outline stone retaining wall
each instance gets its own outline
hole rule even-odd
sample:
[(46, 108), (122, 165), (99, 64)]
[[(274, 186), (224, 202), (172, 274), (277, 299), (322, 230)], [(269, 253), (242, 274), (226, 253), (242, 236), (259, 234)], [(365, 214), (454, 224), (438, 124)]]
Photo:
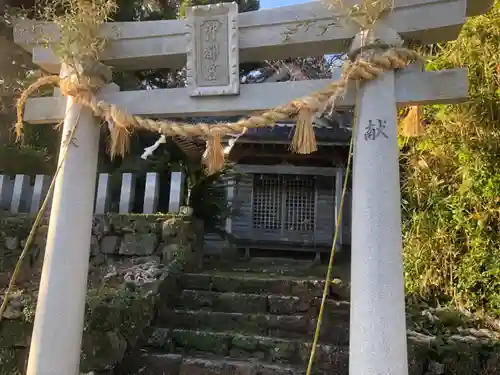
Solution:
[[(112, 214), (94, 217), (90, 261), (89, 286), (81, 363), (81, 373), (108, 374), (122, 361), (128, 351), (134, 347), (141, 338), (144, 330), (149, 327), (155, 314), (157, 300), (160, 296), (163, 302), (176, 292), (176, 279), (185, 267), (195, 268), (200, 258), (203, 235), (203, 225), (186, 216), (124, 215)], [(47, 218), (43, 222), (29, 255), (25, 260), (8, 308), (0, 325), (0, 375), (24, 375), (29, 346), (48, 225)], [(18, 216), (0, 216), (0, 288), (3, 300), (4, 292), (33, 222), (34, 217)]]

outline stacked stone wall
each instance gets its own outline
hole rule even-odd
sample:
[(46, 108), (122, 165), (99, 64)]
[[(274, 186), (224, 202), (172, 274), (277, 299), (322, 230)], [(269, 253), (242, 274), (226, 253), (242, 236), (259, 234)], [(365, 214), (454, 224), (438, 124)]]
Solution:
[[(81, 359), (81, 373), (109, 374), (139, 342), (155, 316), (157, 302), (160, 298), (164, 301), (177, 293), (177, 278), (184, 269), (194, 269), (199, 262), (202, 246), (203, 224), (186, 216), (126, 215), (112, 214), (94, 217), (91, 241), (87, 304)], [(15, 289), (0, 326), (0, 375), (24, 375), (29, 349), (48, 226), (48, 217), (42, 223), (32, 247), (22, 266)], [(2, 298), (34, 220), (31, 216), (23, 215), (9, 216), (0, 216), (0, 287)]]

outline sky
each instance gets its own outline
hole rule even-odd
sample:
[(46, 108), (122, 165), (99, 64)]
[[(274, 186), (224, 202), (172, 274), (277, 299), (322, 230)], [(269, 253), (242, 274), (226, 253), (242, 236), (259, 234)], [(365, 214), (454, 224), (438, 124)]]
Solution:
[(312, 0), (260, 0), (260, 5), (261, 9), (267, 8), (271, 8), (289, 5), (291, 5), (303, 3), (311, 1)]

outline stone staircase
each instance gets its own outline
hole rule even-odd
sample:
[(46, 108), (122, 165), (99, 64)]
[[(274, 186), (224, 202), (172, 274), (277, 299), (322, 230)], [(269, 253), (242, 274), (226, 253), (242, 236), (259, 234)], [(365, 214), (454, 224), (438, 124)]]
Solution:
[[(206, 264), (203, 272), (183, 275), (181, 282), (182, 292), (174, 306), (163, 306), (160, 310), (155, 326), (141, 355), (140, 364), (133, 374), (162, 375), (303, 375), (309, 359), (326, 273), (325, 266), (315, 266), (312, 262), (257, 259), (248, 262)], [(339, 283), (332, 287), (325, 311), (320, 342), (317, 351), (313, 374), (318, 375), (348, 374), (349, 313), (348, 290)]]

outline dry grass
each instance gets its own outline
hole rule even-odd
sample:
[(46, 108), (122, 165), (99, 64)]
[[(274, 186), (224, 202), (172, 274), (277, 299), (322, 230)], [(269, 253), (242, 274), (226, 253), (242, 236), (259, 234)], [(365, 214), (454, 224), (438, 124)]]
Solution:
[(340, 17), (357, 23), (362, 28), (366, 28), (373, 24), (385, 14), (392, 11), (394, 8), (394, 0), (364, 0), (358, 4), (350, 5), (351, 1), (346, 2), (345, 0), (322, 0), (327, 5), (329, 9), (335, 11)]
[[(75, 61), (84, 61), (88, 59), (98, 59), (105, 47), (106, 40), (101, 33), (101, 26), (110, 19), (117, 9), (117, 4), (115, 0), (41, 0), (36, 2), (35, 8), (31, 10), (36, 20), (44, 22), (51, 22), (57, 25), (57, 34), (47, 34), (44, 28), (36, 27), (28, 29), (24, 32), (36, 33), (38, 45), (50, 46), (61, 60), (69, 64)], [(13, 19), (20, 19), (27, 18), (27, 10), (10, 8), (8, 18)]]
[(97, 60), (104, 49), (106, 43), (106, 39), (102, 37), (100, 30), (102, 25), (109, 20), (111, 15), (116, 11), (117, 7), (116, 2), (112, 0), (44, 0), (38, 8), (38, 12), (41, 19), (48, 21), (54, 22), (59, 28), (60, 35), (58, 43), (53, 47), (57, 55), (65, 62), (70, 64), (74, 61), (84, 61), (90, 58)]

